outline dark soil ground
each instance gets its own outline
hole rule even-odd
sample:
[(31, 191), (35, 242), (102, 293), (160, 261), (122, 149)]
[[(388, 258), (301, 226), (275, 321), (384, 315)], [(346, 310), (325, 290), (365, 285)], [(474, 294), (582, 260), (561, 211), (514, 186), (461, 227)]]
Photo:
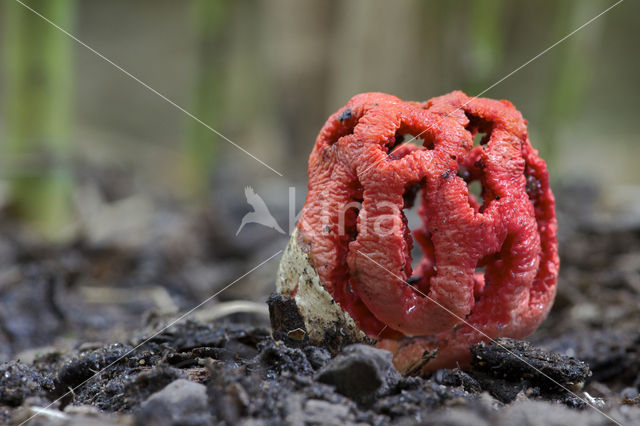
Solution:
[(592, 187), (575, 185), (558, 189), (562, 267), (557, 301), (546, 323), (526, 342), (503, 340), (499, 342), (545, 374), (540, 374), (496, 344), (474, 346), (472, 366), (466, 369), (441, 370), (425, 378), (401, 376), (391, 365), (390, 354), (364, 345), (347, 346), (335, 358), (324, 348), (284, 343), (273, 339), (264, 301), (273, 282), (265, 275), (261, 288), (246, 285), (232, 295), (262, 302), (230, 303), (224, 294), (184, 319), (164, 328), (185, 312), (257, 264), (253, 253), (222, 239), (211, 218), (200, 216), (183, 221), (182, 231), (149, 240), (133, 249), (113, 243), (96, 244), (83, 238), (57, 248), (34, 243), (6, 222), (0, 244), (0, 424), (152, 424), (156, 425), (261, 424), (399, 424), (498, 425), (607, 424), (640, 424), (640, 217), (604, 215), (597, 206), (597, 194)]

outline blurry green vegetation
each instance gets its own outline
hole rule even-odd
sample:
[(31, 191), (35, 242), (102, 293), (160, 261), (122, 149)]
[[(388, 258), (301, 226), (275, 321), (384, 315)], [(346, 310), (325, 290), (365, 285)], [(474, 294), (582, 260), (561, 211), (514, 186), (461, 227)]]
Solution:
[(504, 9), (504, 0), (479, 0), (473, 2), (470, 9), (471, 41), (471, 49), (470, 53), (472, 64), (473, 72), (469, 89), (469, 94), (477, 94), (486, 89), (486, 81), (496, 76), (496, 70), (501, 66), (504, 46), (505, 25), (503, 21)]
[[(222, 93), (225, 86), (225, 61), (227, 50), (225, 44), (225, 30), (229, 30), (227, 23), (229, 3), (220, 1), (195, 0), (192, 5), (192, 19), (196, 45), (196, 63), (192, 95), (192, 113), (201, 120), (216, 129), (221, 123), (223, 99)], [(197, 203), (207, 202), (213, 167), (216, 161), (217, 147), (221, 142), (220, 137), (197, 121), (189, 119), (187, 133), (180, 162), (181, 193), (189, 199)]]
[[(181, 3), (172, 0), (102, 1), (33, 0), (26, 2), (63, 28), (73, 29), (75, 6), (80, 17), (75, 35), (265, 162), (284, 173), (289, 182), (305, 180), (308, 156), (318, 131), (328, 116), (359, 92), (379, 91), (418, 101), (459, 89), (476, 96), (611, 5), (616, 0), (541, 0), (536, 2), (501, 0), (422, 1), (342, 0), (193, 0)], [(71, 155), (77, 165), (87, 157), (133, 170), (164, 192), (170, 188), (199, 207), (211, 204), (211, 197), (237, 195), (240, 203), (243, 185), (274, 174), (193, 119), (185, 116), (80, 46), (77, 63), (73, 63), (69, 38), (12, 0), (0, 2), (3, 41), (1, 100), (3, 107), (2, 173), (7, 179), (15, 211), (47, 236), (55, 234), (70, 219)], [(553, 178), (570, 172), (594, 174), (596, 180), (636, 180), (640, 175), (632, 160), (640, 153), (633, 128), (640, 62), (633, 53), (640, 2), (624, 2), (494, 87), (481, 96), (511, 100), (529, 122), (532, 143), (549, 163)], [(614, 170), (599, 158), (604, 154), (625, 165)], [(72, 147), (72, 125), (81, 135), (82, 143)], [(72, 98), (77, 97), (78, 108), (72, 111)]]
[[(550, 167), (556, 167), (556, 152), (559, 141), (559, 134), (565, 122), (575, 120), (583, 111), (588, 89), (592, 76), (591, 64), (589, 59), (595, 53), (595, 49), (588, 43), (598, 31), (597, 23), (590, 29), (590, 33), (586, 33), (581, 37), (571, 37), (562, 44), (557, 46), (550, 58), (551, 68), (551, 77), (544, 105), (545, 110), (544, 114), (545, 118), (539, 125), (541, 136), (537, 146), (541, 154), (547, 161)], [(567, 35), (568, 29), (573, 29), (578, 27), (604, 7), (606, 3), (596, 2), (586, 2), (579, 0), (557, 2), (553, 30), (554, 38), (559, 39)]]
[[(3, 61), (5, 65), (5, 93), (3, 97), (6, 133), (6, 138), (0, 147), (3, 163), (7, 169), (10, 203), (16, 214), (23, 219), (39, 233), (49, 238), (58, 238), (71, 221), (71, 176), (69, 168), (69, 159), (71, 151), (72, 91), (73, 71), (71, 39), (16, 2), (7, 0), (4, 5), (3, 27), (5, 32), (4, 37)], [(25, 2), (64, 28), (69, 28), (73, 25), (75, 1), (71, 0), (31, 0)]]

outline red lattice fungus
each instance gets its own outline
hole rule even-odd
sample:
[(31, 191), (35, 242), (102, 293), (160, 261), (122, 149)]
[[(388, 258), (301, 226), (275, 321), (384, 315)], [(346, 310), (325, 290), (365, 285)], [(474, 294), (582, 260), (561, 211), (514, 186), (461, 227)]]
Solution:
[[(309, 161), (309, 192), (294, 236), (280, 269), (291, 267), (291, 244), (303, 248), (298, 251), (309, 265), (279, 279), (279, 291), (295, 298), (308, 328), (328, 326), (326, 321), (317, 320), (317, 311), (330, 308), (319, 305), (335, 302), (355, 328), (394, 353), (394, 361), (399, 370), (407, 370), (428, 350), (438, 348), (438, 357), (427, 364), (429, 370), (468, 362), (470, 344), (501, 336), (522, 338), (533, 332), (547, 315), (555, 295), (558, 266), (554, 199), (550, 190), (546, 165), (529, 143), (525, 120), (509, 101), (470, 98), (458, 91), (423, 103), (407, 102), (386, 94), (367, 93), (356, 96), (329, 118), (319, 135)], [(418, 197), (422, 226), (411, 234), (403, 209), (410, 208)], [(325, 299), (300, 293), (301, 286), (312, 285), (314, 280), (331, 296)], [(414, 271), (411, 254), (415, 238), (424, 255)], [(478, 181), (482, 194), (473, 195), (469, 184)], [(474, 147), (475, 134), (484, 135)], [(419, 137), (423, 145), (409, 144)], [(312, 341), (314, 330), (307, 330)]]

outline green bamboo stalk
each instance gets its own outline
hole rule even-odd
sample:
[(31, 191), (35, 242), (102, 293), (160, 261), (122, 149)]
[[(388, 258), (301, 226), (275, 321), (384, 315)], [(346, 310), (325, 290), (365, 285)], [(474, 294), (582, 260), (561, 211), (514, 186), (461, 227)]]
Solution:
[[(552, 74), (544, 107), (544, 118), (542, 122), (539, 149), (551, 169), (556, 166), (558, 135), (564, 126), (578, 116), (584, 107), (584, 103), (589, 85), (592, 78), (590, 57), (597, 57), (591, 54), (590, 49), (589, 37), (597, 33), (597, 23), (593, 24), (589, 30), (568, 39), (555, 50), (552, 63)], [(588, 16), (595, 14), (601, 4), (594, 2), (574, 1), (557, 2), (553, 13), (555, 17), (554, 39), (559, 39), (586, 20)]]
[(470, 14), (471, 56), (472, 65), (469, 91), (472, 95), (485, 89), (495, 77), (499, 66), (502, 61), (504, 30), (503, 16), (504, 12), (504, 4), (502, 0), (476, 0), (472, 2)]
[[(216, 129), (221, 124), (222, 106), (222, 89), (224, 88), (225, 48), (223, 32), (227, 15), (228, 5), (226, 1), (194, 0), (192, 13), (197, 45), (194, 81), (192, 98), (194, 115)], [(214, 167), (220, 137), (197, 121), (190, 120), (180, 163), (180, 172), (183, 195), (197, 202), (208, 199), (209, 180)]]
[[(4, 83), (5, 91), (4, 102), (6, 138), (0, 145), (0, 150), (5, 171), (8, 175), (8, 186), (11, 205), (18, 217), (44, 237), (56, 239), (71, 221), (71, 176), (69, 165), (72, 113), (72, 44), (68, 37), (16, 2), (7, 0), (4, 5)], [(75, 0), (25, 0), (27, 4), (63, 28), (71, 28), (74, 20)]]

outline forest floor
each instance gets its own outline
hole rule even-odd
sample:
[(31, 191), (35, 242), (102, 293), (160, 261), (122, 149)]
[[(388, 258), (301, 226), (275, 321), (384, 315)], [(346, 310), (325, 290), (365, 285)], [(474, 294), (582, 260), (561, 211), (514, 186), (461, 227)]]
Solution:
[[(541, 375), (494, 344), (473, 347), (474, 363), (470, 368), (437, 371), (428, 377), (403, 377), (391, 366), (389, 353), (366, 346), (349, 346), (334, 358), (323, 348), (299, 345), (295, 348), (272, 338), (265, 301), (274, 278), (262, 277), (263, 289), (245, 286), (219, 298), (172, 325), (181, 314), (224, 287), (221, 276), (234, 278), (227, 265), (243, 265), (244, 273), (257, 263), (242, 248), (223, 243), (211, 219), (201, 215), (182, 219), (180, 231), (153, 238), (134, 248), (80, 238), (62, 246), (44, 246), (24, 236), (7, 222), (2, 226), (5, 237), (0, 243), (0, 424), (151, 424), (155, 425), (260, 424), (478, 424), (580, 425), (638, 424), (640, 417), (640, 217), (602, 214), (597, 206), (597, 192), (592, 187), (575, 185), (556, 190), (559, 205), (561, 266), (557, 300), (549, 317), (527, 342), (504, 340), (500, 342), (545, 373)], [(229, 299), (248, 299), (240, 304)]]

